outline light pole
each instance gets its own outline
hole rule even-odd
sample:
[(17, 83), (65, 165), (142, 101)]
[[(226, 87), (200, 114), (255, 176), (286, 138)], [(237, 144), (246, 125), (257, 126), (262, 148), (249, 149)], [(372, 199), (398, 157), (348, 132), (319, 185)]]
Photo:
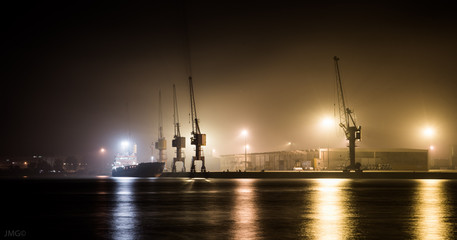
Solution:
[(243, 130), (242, 133), (242, 134), (244, 137), (245, 141), (244, 145), (245, 155), (245, 173), (247, 169), (247, 130)]
[(427, 158), (429, 158), (428, 160), (427, 167), (430, 168), (431, 163), (431, 159), (432, 153), (429, 151), (433, 151), (435, 147), (431, 144), (433, 138), (435, 134), (435, 130), (433, 127), (427, 126), (429, 127), (425, 127), (422, 132), (424, 136), (428, 141), (428, 154)]
[(329, 153), (330, 138), (329, 140), (330, 130), (333, 125), (334, 125), (334, 121), (333, 119), (329, 117), (324, 117), (326, 118), (322, 119), (321, 125), (326, 129), (327, 133), (327, 166), (327, 170), (331, 169), (330, 168)]

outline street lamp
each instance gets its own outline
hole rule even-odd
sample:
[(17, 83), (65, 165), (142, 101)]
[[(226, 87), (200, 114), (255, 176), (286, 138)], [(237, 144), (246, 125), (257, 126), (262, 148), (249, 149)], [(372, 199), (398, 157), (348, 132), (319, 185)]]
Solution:
[(423, 129), (423, 135), (428, 138), (432, 138), (435, 134), (435, 129), (431, 127), (427, 127)]
[(333, 118), (329, 117), (324, 117), (321, 122), (321, 126), (325, 129), (326, 129), (327, 133), (327, 168), (328, 171), (330, 169), (329, 152), (329, 144), (330, 146), (329, 139), (329, 133), (332, 126), (334, 126), (334, 122), (335, 122)]
[(430, 149), (433, 150), (433, 146), (431, 144), (434, 137), (436, 133), (435, 129), (433, 127), (427, 126), (429, 127), (425, 127), (422, 131), (422, 133), (425, 139), (427, 139), (429, 144), (428, 144)]
[(322, 119), (321, 125), (326, 128), (330, 128), (332, 125), (333, 127), (334, 121), (333, 119), (329, 117), (324, 117), (326, 118)]
[(247, 147), (248, 149), (247, 140), (247, 134), (248, 134), (247, 130), (243, 130), (242, 133), (243, 137), (244, 135), (245, 142), (244, 146), (245, 150), (245, 173), (247, 169)]
[(422, 131), (423, 136), (428, 140), (428, 166), (429, 168), (431, 164), (432, 152), (435, 148), (432, 144), (433, 137), (435, 136), (435, 132), (436, 132), (434, 128), (430, 126), (426, 126)]
[(100, 150), (100, 154), (101, 152), (102, 154), (106, 152), (105, 148), (101, 148)]

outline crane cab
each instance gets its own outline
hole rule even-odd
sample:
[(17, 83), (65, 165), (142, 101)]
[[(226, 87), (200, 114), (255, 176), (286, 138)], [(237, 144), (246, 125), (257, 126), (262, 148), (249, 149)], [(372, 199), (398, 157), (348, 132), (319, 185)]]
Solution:
[(191, 144), (193, 145), (197, 145), (206, 146), (206, 134), (194, 134), (192, 138), (191, 139)]
[(355, 134), (355, 139), (360, 141), (361, 139), (361, 126), (359, 126), (356, 131)]
[(185, 137), (174, 137), (176, 138), (172, 140), (172, 147), (184, 148), (187, 146), (185, 146), (186, 144)]

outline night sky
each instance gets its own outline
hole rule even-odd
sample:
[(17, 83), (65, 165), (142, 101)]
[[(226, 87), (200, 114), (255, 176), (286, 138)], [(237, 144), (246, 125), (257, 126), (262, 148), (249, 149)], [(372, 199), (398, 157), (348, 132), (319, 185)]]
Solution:
[[(215, 148), (216, 154), (243, 153), (244, 138), (239, 135), (244, 128), (249, 132), (247, 140), (252, 152), (286, 150), (289, 141), (294, 149), (326, 147), (345, 147), (344, 136), (340, 128), (324, 129), (320, 123), (325, 116), (334, 117), (336, 94), (333, 56), (339, 56), (347, 105), (355, 111), (358, 124), (362, 126), (362, 140), (358, 147), (426, 148), (431, 144), (436, 145), (437, 157), (448, 157), (451, 144), (457, 144), (457, 9), (452, 1), (381, 1), (377, 3), (346, 1), (231, 1), (143, 1), (116, 2), (110, 1), (73, 1), (39, 2), (7, 1), (1, 6), (2, 51), (1, 80), (1, 155), (82, 155), (94, 153), (104, 146), (112, 156), (119, 147), (119, 142), (129, 136), (138, 144), (140, 158), (147, 159), (150, 154), (149, 145), (158, 139), (158, 91), (162, 91), (165, 136), (170, 148), (173, 135), (172, 83), (177, 87), (182, 134), (187, 138), (188, 160), (191, 156), (189, 112), (189, 51), (201, 132), (207, 134), (206, 156)], [(426, 140), (420, 132), (427, 126), (435, 127), (437, 135)], [(173, 158), (171, 148), (167, 158)]]

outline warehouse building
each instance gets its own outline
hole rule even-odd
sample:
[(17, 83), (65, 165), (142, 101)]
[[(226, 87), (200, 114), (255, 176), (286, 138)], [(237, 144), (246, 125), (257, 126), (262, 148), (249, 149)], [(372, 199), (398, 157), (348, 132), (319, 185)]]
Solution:
[[(348, 148), (334, 148), (326, 149), (317, 149), (286, 151), (226, 155), (221, 156), (220, 161), (220, 170), (223, 171), (256, 171), (269, 171), (314, 170), (343, 170), (349, 163)], [(362, 169), (369, 170), (402, 170), (425, 171), (429, 169), (428, 160), (428, 150), (416, 149), (382, 149), (356, 148), (356, 162), (362, 163)]]

